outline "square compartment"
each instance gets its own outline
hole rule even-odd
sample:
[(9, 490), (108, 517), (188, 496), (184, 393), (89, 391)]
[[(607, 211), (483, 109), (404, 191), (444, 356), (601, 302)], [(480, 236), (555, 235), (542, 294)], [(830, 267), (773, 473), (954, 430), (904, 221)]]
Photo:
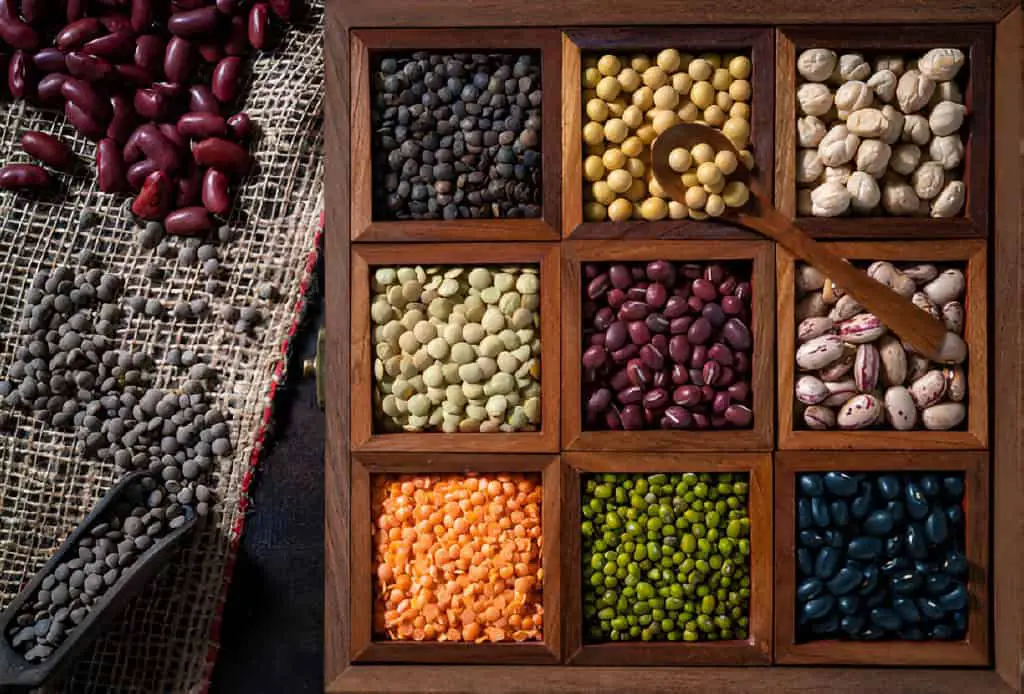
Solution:
[[(360, 308), (352, 312), (352, 359), (350, 376), (352, 385), (352, 448), (357, 451), (437, 451), (493, 453), (513, 451), (528, 453), (558, 452), (559, 430), (558, 402), (559, 388), (559, 276), (557, 244), (521, 243), (517, 244), (463, 244), (458, 246), (437, 244), (357, 245), (352, 248), (352, 306)], [(538, 266), (540, 283), (541, 399), (541, 424), (537, 431), (478, 433), (409, 432), (383, 433), (376, 426), (377, 407), (373, 407), (374, 373), (373, 327), (370, 314), (372, 268), (380, 266), (504, 266), (509, 264)]]
[[(751, 184), (770, 200), (774, 167), (774, 85), (772, 29), (760, 27), (654, 27), (574, 29), (563, 34), (562, 81), (562, 236), (577, 239), (682, 239), (760, 239), (756, 233), (724, 221), (683, 219), (648, 222), (644, 220), (583, 222), (583, 154), (582, 129), (584, 104), (582, 97), (582, 56), (609, 52), (618, 54), (642, 51), (654, 54), (663, 49), (672, 48), (693, 53), (710, 52), (736, 52), (751, 59), (751, 145), (757, 164), (751, 176)], [(641, 155), (649, 158), (649, 146)]]
[[(491, 456), (444, 454), (353, 454), (352, 467), (352, 560), (350, 565), (351, 597), (350, 657), (354, 663), (452, 663), (557, 664), (561, 654), (560, 593), (560, 512), (559, 507), (561, 476), (558, 455), (517, 455)], [(544, 572), (541, 597), (543, 608), (542, 640), (517, 642), (477, 643), (403, 640), (390, 640), (374, 630), (375, 612), (380, 606), (375, 587), (377, 566), (373, 544), (373, 527), (376, 518), (373, 497), (373, 477), (409, 474), (466, 474), (523, 474), (540, 480), (542, 489), (541, 510), (541, 566)]]
[[(989, 184), (992, 140), (992, 94), (991, 85), (993, 32), (990, 26), (974, 25), (920, 26), (819, 25), (780, 27), (777, 32), (776, 171), (775, 206), (806, 231), (819, 238), (891, 238), (984, 237), (988, 235), (990, 188)], [(964, 206), (959, 216), (947, 218), (882, 216), (798, 217), (796, 198), (796, 93), (797, 83), (796, 58), (802, 50), (816, 47), (864, 53), (869, 59), (880, 54), (917, 55), (933, 48), (959, 48), (966, 54), (966, 64), (958, 76), (964, 83), (963, 94), (968, 116), (961, 134), (964, 146), (963, 177), (966, 189)]]
[[(766, 453), (654, 454), (576, 452), (563, 454), (565, 464), (563, 520), (563, 593), (565, 644), (568, 664), (573, 665), (598, 666), (679, 666), (766, 665), (770, 663), (772, 630), (772, 562), (769, 558), (772, 544), (771, 455)], [(582, 484), (585, 475), (610, 472), (631, 473), (745, 473), (748, 477), (748, 512), (751, 523), (750, 537), (751, 547), (750, 564), (751, 588), (748, 638), (744, 640), (718, 641), (625, 641), (587, 644), (583, 628), (581, 508)]]
[[(775, 662), (780, 664), (902, 666), (924, 667), (985, 666), (989, 664), (989, 519), (988, 454), (984, 452), (939, 452), (917, 453), (878, 452), (837, 452), (824, 456), (818, 452), (780, 452), (776, 457), (775, 496)], [(798, 640), (796, 615), (797, 477), (801, 472), (839, 471), (853, 473), (878, 472), (950, 472), (963, 474), (965, 488), (963, 500), (965, 531), (965, 554), (968, 566), (969, 611), (966, 638), (960, 641), (842, 640)]]
[(986, 246), (983, 240), (951, 240), (940, 243), (926, 242), (831, 242), (827, 245), (841, 257), (863, 262), (864, 269), (871, 261), (886, 260), (896, 263), (928, 263), (958, 265), (964, 270), (966, 286), (963, 302), (965, 316), (963, 338), (968, 347), (968, 356), (963, 365), (967, 378), (967, 418), (959, 430), (935, 431), (922, 428), (906, 431), (890, 429), (831, 430), (809, 430), (798, 415), (798, 404), (794, 395), (796, 368), (795, 272), (798, 261), (782, 248), (778, 248), (778, 383), (779, 449), (984, 449), (988, 443), (987, 298)]
[[(773, 443), (773, 395), (774, 277), (771, 269), (774, 245), (766, 241), (601, 241), (570, 241), (564, 243), (562, 287), (564, 291), (562, 425), (563, 450), (665, 451), (716, 450), (771, 450)], [(751, 333), (753, 337), (752, 362), (750, 373), (754, 418), (752, 427), (745, 429), (700, 430), (690, 429), (664, 430), (586, 430), (583, 414), (583, 392), (581, 356), (583, 351), (582, 301), (584, 289), (583, 266), (588, 263), (644, 262), (654, 260), (707, 262), (716, 261), (749, 263), (753, 288)]]
[[(554, 240), (560, 236), (559, 172), (561, 167), (559, 145), (560, 49), (558, 31), (543, 29), (453, 29), (435, 30), (419, 29), (385, 30), (360, 29), (351, 33), (352, 96), (350, 117), (352, 129), (351, 150), (351, 240), (356, 241), (493, 241)], [(377, 179), (374, 173), (372, 110), (374, 69), (381, 56), (407, 55), (417, 51), (448, 52), (524, 53), (538, 55), (541, 63), (541, 171), (542, 201), (540, 218), (500, 218), (408, 220), (385, 219), (376, 212), (373, 194)]]

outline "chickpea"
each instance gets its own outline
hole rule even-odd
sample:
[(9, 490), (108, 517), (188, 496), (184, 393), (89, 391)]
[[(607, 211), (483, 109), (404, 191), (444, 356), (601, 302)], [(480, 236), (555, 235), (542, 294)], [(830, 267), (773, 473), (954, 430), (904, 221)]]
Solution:
[(608, 103), (601, 99), (596, 98), (588, 101), (586, 105), (586, 111), (587, 117), (594, 121), (603, 122), (609, 117)]
[(727, 69), (719, 68), (714, 71), (711, 79), (712, 85), (716, 90), (723, 91), (728, 89), (734, 79)]
[(689, 215), (692, 219), (700, 221), (707, 220), (710, 216), (702, 210), (690, 208), (689, 211)]
[(745, 148), (748, 142), (750, 133), (750, 127), (749, 122), (741, 119), (731, 118), (722, 126), (722, 132), (736, 145), (737, 149), (741, 149)]
[(596, 87), (591, 89), (584, 89), (582, 93), (583, 102), (585, 103), (592, 99), (597, 98)]
[(610, 54), (607, 54), (598, 59), (597, 68), (603, 76), (615, 76), (621, 69), (621, 63), (618, 57)]
[(651, 195), (663, 198), (669, 197), (658, 182), (657, 179), (652, 176), (647, 182), (648, 190)]
[(738, 56), (731, 59), (728, 64), (728, 69), (730, 73), (735, 79), (746, 80), (750, 77), (752, 66), (750, 59), (744, 56)]
[(687, 189), (684, 197), (685, 203), (691, 211), (703, 209), (706, 203), (708, 195), (704, 189), (696, 186)]
[(619, 148), (611, 148), (606, 150), (601, 160), (606, 170), (610, 171), (623, 168), (626, 162), (626, 156)]
[(679, 93), (671, 86), (666, 84), (660, 87), (655, 91), (654, 98), (654, 106), (660, 109), (674, 109), (678, 103), (679, 99)]
[(657, 66), (652, 66), (643, 72), (643, 80), (644, 84), (654, 90), (655, 90), (664, 85), (669, 80), (664, 70)]
[(674, 200), (670, 200), (668, 203), (668, 209), (669, 217), (674, 220), (685, 219), (688, 215), (688, 210), (685, 205)]
[(681, 175), (681, 179), (682, 183), (685, 188), (700, 187), (701, 185), (697, 177), (695, 168)]
[(684, 148), (679, 147), (672, 150), (669, 155), (668, 162), (673, 171), (680, 173), (684, 173), (689, 169), (692, 162), (692, 158), (690, 152)]
[(632, 205), (631, 219), (636, 220), (640, 220), (643, 218), (640, 203), (635, 200)]
[(630, 201), (637, 202), (643, 200), (647, 194), (647, 187), (643, 179), (633, 179), (631, 184), (625, 195)]
[(722, 198), (727, 206), (736, 208), (741, 207), (746, 204), (749, 199), (749, 190), (746, 185), (739, 181), (733, 181), (727, 184), (722, 194)]
[(637, 129), (636, 135), (642, 141), (644, 145), (650, 145), (656, 138), (658, 133), (654, 129), (652, 125), (646, 124)]
[(593, 200), (606, 206), (611, 204), (615, 198), (615, 194), (604, 180), (594, 182), (591, 188), (591, 193)]
[(659, 135), (666, 130), (679, 122), (678, 118), (675, 112), (670, 110), (657, 111), (652, 124), (655, 132)]
[(729, 95), (727, 91), (719, 91), (716, 95), (715, 104), (725, 112), (728, 113), (736, 102)]
[(598, 144), (594, 145), (587, 144), (585, 147), (585, 153), (588, 155), (592, 155), (603, 156), (603, 154), (607, 148), (603, 140), (603, 127), (601, 131), (602, 142)]
[(621, 151), (629, 157), (638, 157), (643, 151), (644, 143), (640, 138), (635, 135), (626, 139), (620, 146)]
[(722, 58), (720, 54), (714, 53), (702, 53), (698, 58), (704, 60), (711, 65), (713, 69), (717, 69), (722, 67)]
[(680, 53), (675, 49), (665, 49), (658, 53), (656, 57), (656, 62), (659, 67), (667, 73), (672, 73), (679, 69), (680, 65)]
[(710, 125), (716, 127), (721, 127), (727, 120), (725, 112), (719, 107), (714, 104), (704, 109), (704, 120)]
[(705, 143), (700, 143), (693, 147), (691, 151), (692, 160), (698, 166), (701, 164), (708, 162), (713, 162), (715, 157), (715, 151), (711, 146)]
[(629, 173), (621, 168), (608, 173), (607, 182), (612, 191), (621, 194), (629, 190), (633, 180)]
[(677, 112), (679, 119), (683, 122), (691, 123), (696, 121), (701, 113), (694, 102), (688, 101)]
[(582, 86), (586, 89), (595, 89), (602, 76), (596, 67), (589, 67), (584, 70), (582, 81)]
[(595, 122), (589, 122), (584, 125), (582, 133), (584, 142), (589, 145), (596, 146), (603, 143), (604, 133), (604, 129), (601, 123)]
[(637, 54), (631, 57), (630, 65), (632, 69), (641, 74), (645, 72), (652, 64), (649, 56), (642, 54)]
[(680, 94), (688, 94), (693, 84), (693, 79), (685, 72), (678, 72), (672, 75), (672, 87)]
[(731, 97), (736, 101), (746, 102), (750, 100), (752, 92), (751, 86), (749, 81), (740, 79), (731, 83), (728, 90)]
[(632, 68), (625, 68), (620, 71), (616, 77), (622, 89), (627, 92), (633, 92), (639, 88), (642, 84), (642, 80), (640, 74)]
[(596, 86), (596, 93), (598, 97), (607, 101), (611, 101), (618, 97), (621, 90), (621, 85), (614, 77), (604, 76)]
[(728, 150), (724, 150), (717, 153), (714, 160), (715, 164), (725, 176), (731, 175), (737, 168), (738, 164), (738, 160), (735, 154)]
[(698, 108), (703, 109), (714, 103), (715, 97), (715, 93), (714, 89), (710, 83), (706, 81), (699, 81), (694, 83), (690, 91), (690, 99)]
[(723, 192), (726, 182), (724, 177), (715, 182), (716, 183), (703, 184), (704, 190), (710, 194), (711, 193), (719, 194)]
[(621, 118), (627, 107), (625, 100), (620, 95), (620, 97), (612, 101), (607, 104), (610, 116), (616, 118)]
[(658, 221), (666, 217), (668, 213), (668, 207), (665, 201), (658, 197), (652, 197), (643, 201), (641, 205), (641, 213), (644, 219), (648, 221)]
[(586, 180), (593, 182), (601, 179), (605, 173), (605, 168), (602, 161), (602, 158), (595, 155), (590, 155), (584, 161), (584, 176)]
[(634, 105), (629, 105), (622, 113), (621, 117), (628, 127), (635, 129), (644, 123), (644, 114), (642, 110)]
[(632, 93), (632, 97), (631, 98), (633, 105), (637, 106), (641, 111), (647, 111), (652, 107), (654, 102), (653, 99), (654, 92), (649, 86), (642, 86)]
[(740, 160), (748, 170), (753, 170), (755, 165), (755, 161), (754, 156), (749, 150), (744, 149), (739, 152)]
[(624, 168), (628, 172), (635, 178), (642, 178), (646, 172), (646, 167), (642, 160), (638, 158), (631, 158), (627, 160)]
[(607, 217), (607, 210), (606, 206), (598, 202), (587, 202), (583, 208), (583, 215), (584, 221), (591, 222), (599, 222), (605, 220)]
[(687, 72), (694, 81), (708, 81), (712, 76), (714, 68), (709, 61), (699, 58), (690, 62), (687, 68)]
[(697, 171), (697, 178), (700, 183), (706, 185), (713, 185), (721, 181), (723, 177), (722, 172), (713, 161), (699, 164)]
[(632, 216), (633, 210), (633, 206), (631, 202), (623, 198), (617, 198), (607, 207), (608, 218), (612, 221), (618, 222), (627, 220)]
[(625, 140), (629, 133), (629, 128), (622, 119), (616, 118), (612, 118), (605, 123), (604, 128), (604, 136), (607, 141), (615, 143), (620, 143)]
[(729, 111), (730, 118), (738, 118), (744, 120), (750, 120), (751, 112), (749, 104), (742, 102), (734, 102)]
[(712, 217), (718, 217), (722, 215), (726, 209), (726, 205), (722, 197), (717, 194), (711, 194), (708, 197), (705, 207), (705, 211)]

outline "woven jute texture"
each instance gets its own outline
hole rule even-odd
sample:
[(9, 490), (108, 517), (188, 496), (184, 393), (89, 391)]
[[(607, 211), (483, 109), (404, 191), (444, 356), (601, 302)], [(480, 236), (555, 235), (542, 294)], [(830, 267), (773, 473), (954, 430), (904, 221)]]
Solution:
[[(280, 380), (283, 348), (295, 322), (322, 213), (323, 1), (306, 0), (311, 10), (290, 27), (274, 51), (254, 56), (244, 107), (261, 130), (251, 149), (256, 165), (243, 184), (230, 223), (237, 237), (219, 249), (225, 289), (221, 295), (207, 295), (200, 267), (179, 265), (175, 256), (166, 261), (140, 248), (124, 197), (98, 193), (93, 172), (71, 178), (64, 191), (45, 200), (5, 193), (0, 194), (0, 377), (4, 376), (21, 339), (17, 327), (27, 288), (37, 270), (63, 265), (75, 267), (81, 249), (93, 250), (105, 270), (120, 275), (126, 284), (120, 300), (137, 295), (159, 298), (169, 307), (179, 298), (208, 297), (212, 310), (200, 321), (134, 315), (124, 319), (118, 336), (123, 348), (150, 353), (156, 361), (157, 387), (174, 389), (185, 380), (181, 370), (163, 363), (163, 356), (172, 346), (205, 355), (220, 374), (214, 405), (230, 413), (234, 452), (230, 459), (221, 459), (212, 480), (220, 500), (210, 521), (175, 562), (146, 590), (111, 631), (50, 689), (75, 693), (118, 692), (145, 694), (199, 692), (206, 687), (216, 652), (219, 621), (241, 519), (245, 480), (258, 451), (275, 378)], [(74, 456), (74, 434), (50, 429), (25, 414), (17, 414), (14, 433), (0, 435), (0, 610), (5, 606), (119, 476), (115, 467)], [(0, 106), (0, 162), (28, 161), (17, 143), (24, 130), (40, 130), (64, 137), (84, 160), (91, 162), (95, 146), (74, 134), (61, 115), (24, 104), (7, 102)], [(240, 336), (217, 315), (224, 304), (262, 306), (267, 318), (252, 336)], [(90, 206), (103, 216), (100, 225), (82, 232), (77, 228), (82, 209)], [(280, 299), (272, 303), (257, 298), (256, 286), (270, 281), (280, 289)], [(167, 274), (160, 283), (146, 280), (142, 270), (148, 262), (162, 263)]]

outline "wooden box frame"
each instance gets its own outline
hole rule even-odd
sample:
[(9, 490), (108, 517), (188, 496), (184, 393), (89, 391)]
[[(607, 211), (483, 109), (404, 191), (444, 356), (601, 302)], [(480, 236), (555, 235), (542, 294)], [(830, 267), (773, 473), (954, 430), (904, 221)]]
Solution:
[[(562, 491), (565, 501), (563, 508), (563, 549), (567, 564), (562, 566), (565, 646), (569, 665), (587, 666), (768, 665), (771, 660), (772, 618), (772, 506), (769, 498), (772, 485), (772, 458), (768, 453), (658, 454), (573, 452), (562, 454), (566, 472)], [(580, 485), (583, 474), (605, 472), (638, 473), (707, 473), (740, 472), (749, 474), (749, 512), (751, 523), (751, 590), (748, 639), (744, 640), (713, 642), (611, 642), (599, 644), (584, 644), (582, 630), (582, 593)]]
[[(733, 450), (771, 450), (773, 442), (773, 386), (772, 365), (774, 361), (774, 315), (773, 245), (765, 241), (583, 241), (571, 240), (563, 243), (562, 265), (563, 307), (563, 339), (562, 442), (565, 450)], [(748, 261), (752, 263), (754, 343), (752, 352), (751, 385), (753, 394), (754, 426), (745, 430), (690, 430), (588, 431), (583, 429), (581, 369), (582, 341), (582, 298), (581, 265), (586, 262), (649, 261), (659, 259), (678, 261)]]
[[(353, 247), (351, 300), (354, 307), (363, 307), (352, 312), (351, 339), (352, 426), (352, 449), (360, 451), (436, 451), (488, 453), (512, 452), (533, 453), (558, 453), (559, 431), (558, 400), (559, 388), (559, 320), (560, 306), (558, 244), (527, 243), (511, 244), (467, 244), (459, 245), (443, 244), (359, 244)], [(374, 431), (372, 402), (373, 374), (372, 330), (369, 312), (371, 267), (383, 265), (448, 265), (471, 264), (503, 265), (512, 264), (537, 264), (540, 270), (541, 410), (541, 429), (535, 432), (453, 433), (434, 432), (381, 434)]]
[[(406, 241), (489, 241), (512, 240), (529, 241), (558, 240), (560, 232), (559, 172), (560, 168), (559, 128), (561, 79), (559, 33), (553, 30), (495, 29), (485, 31), (461, 30), (382, 29), (353, 31), (351, 45), (353, 95), (350, 115), (352, 126), (351, 155), (352, 184), (351, 231), (353, 241), (399, 242)], [(371, 53), (428, 50), (458, 51), (459, 49), (476, 50), (540, 51), (541, 60), (541, 86), (543, 93), (541, 109), (542, 206), (541, 217), (529, 219), (374, 220), (372, 195), (371, 70)]]
[(771, 30), (764, 27), (668, 27), (574, 29), (564, 32), (562, 40), (562, 106), (563, 110), (562, 133), (562, 236), (576, 239), (711, 238), (757, 239), (757, 234), (726, 222), (716, 221), (679, 220), (611, 222), (583, 222), (582, 135), (582, 110), (581, 53), (603, 51), (659, 50), (670, 47), (697, 52), (737, 50), (750, 53), (753, 69), (751, 77), (751, 143), (759, 164), (751, 175), (751, 185), (771, 199), (772, 173), (774, 93), (772, 69), (774, 55)]
[[(921, 666), (985, 666), (990, 663), (989, 642), (989, 557), (988, 454), (983, 452), (930, 452), (924, 453), (850, 452), (834, 453), (827, 456), (810, 452), (783, 452), (776, 455), (775, 498), (775, 661), (781, 664), (833, 664)], [(968, 587), (971, 597), (965, 640), (914, 642), (894, 640), (867, 642), (836, 640), (818, 640), (799, 642), (795, 640), (796, 618), (796, 477), (798, 473), (812, 471), (872, 472), (873, 471), (963, 471), (965, 479), (965, 553), (969, 564)]]
[(966, 264), (965, 322), (964, 337), (969, 349), (966, 365), (968, 384), (967, 430), (948, 431), (842, 430), (815, 431), (797, 428), (796, 424), (794, 391), (796, 335), (795, 306), (795, 258), (783, 249), (777, 251), (778, 283), (778, 385), (779, 449), (788, 449), (985, 449), (988, 443), (988, 429), (987, 252), (984, 240), (949, 239), (937, 244), (925, 241), (888, 242), (880, 241), (850, 242), (829, 242), (829, 246), (843, 257), (855, 260), (877, 260), (939, 262), (962, 262)]
[[(454, 663), (495, 662), (509, 664), (553, 664), (559, 662), (561, 655), (561, 527), (560, 523), (561, 473), (558, 455), (510, 455), (486, 458), (463, 454), (445, 454), (373, 453), (354, 455), (352, 464), (353, 548), (350, 579), (351, 591), (352, 638), (350, 656), (353, 662), (389, 662)], [(385, 641), (373, 640), (372, 617), (376, 604), (373, 592), (373, 557), (372, 540), (371, 475), (421, 473), (466, 473), (540, 473), (542, 488), (542, 564), (544, 571), (542, 594), (544, 621), (541, 641), (479, 644), (443, 642)]]
[[(480, 665), (476, 666), (378, 665), (352, 664), (349, 655), (349, 583), (351, 514), (350, 475), (350, 262), (352, 247), (350, 235), (350, 29), (361, 27), (458, 28), (507, 25), (511, 20), (532, 28), (631, 23), (637, 21), (633, 5), (574, 0), (561, 3), (525, 0), (511, 16), (507, 4), (473, 0), (376, 0), (362, 3), (327, 2), (325, 40), (327, 83), (325, 149), (328, 153), (325, 188), (326, 311), (325, 588), (324, 692), (517, 692), (618, 691), (627, 683), (631, 692), (696, 689), (722, 691), (875, 691), (882, 680), (890, 692), (991, 692), (1003, 694), (1024, 691), (1024, 557), (1020, 542), (1024, 529), (1019, 500), (1024, 497), (1024, 442), (1019, 425), (1024, 417), (1024, 361), (1024, 221), (1020, 200), (1022, 161), (1014, 142), (1024, 135), (1024, 91), (1020, 72), (1024, 55), (1024, 12), (1014, 0), (978, 0), (969, 4), (944, 0), (894, 0), (879, 5), (852, 0), (833, 0), (826, 9), (829, 17), (842, 17), (844, 22), (923, 24), (966, 22), (995, 26), (994, 137), (1008, 144), (993, 149), (993, 212), (990, 221), (992, 315), (1003, 318), (993, 322), (992, 370), (999, 375), (992, 386), (992, 504), (993, 532), (992, 566), (992, 668), (933, 668), (812, 667), (734, 668), (712, 667), (659, 668)], [(782, 0), (770, 6), (731, 2), (712, 4), (690, 0), (649, 0), (646, 16), (698, 25), (807, 24), (822, 21), (823, 5), (806, 0)]]
[[(988, 236), (992, 137), (992, 68), (993, 32), (991, 26), (969, 25), (950, 25), (931, 27), (907, 25), (885, 27), (881, 32), (877, 26), (844, 24), (828, 26), (784, 26), (777, 30), (776, 144), (775, 203), (779, 210), (796, 221), (800, 227), (821, 238), (898, 238), (983, 237)], [(963, 99), (968, 110), (964, 165), (966, 197), (962, 216), (941, 219), (906, 217), (847, 217), (827, 218), (798, 216), (796, 204), (796, 57), (801, 50), (811, 47), (827, 47), (837, 51), (852, 50), (907, 52), (942, 47), (960, 47), (967, 55), (968, 80)]]

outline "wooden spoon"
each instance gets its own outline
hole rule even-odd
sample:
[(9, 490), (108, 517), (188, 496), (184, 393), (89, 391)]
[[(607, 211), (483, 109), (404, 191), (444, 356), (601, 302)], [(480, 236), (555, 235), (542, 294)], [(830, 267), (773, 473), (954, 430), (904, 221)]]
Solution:
[[(944, 324), (915, 306), (911, 301), (871, 278), (821, 244), (817, 243), (770, 204), (755, 185), (748, 203), (742, 208), (727, 208), (723, 217), (731, 219), (776, 241), (794, 255), (813, 266), (855, 298), (859, 303), (876, 316), (890, 329), (921, 353), (938, 361), (947, 361), (941, 357), (955, 348), (949, 344)], [(698, 144), (707, 143), (717, 152), (728, 150), (740, 157), (733, 143), (721, 132), (705, 125), (687, 123), (673, 126), (663, 132), (654, 142), (651, 157), (654, 176), (664, 191), (675, 200), (685, 204), (685, 190), (680, 175), (669, 166), (669, 155), (676, 147), (690, 150)], [(739, 181), (751, 187), (750, 171), (740, 162), (737, 170), (728, 176), (730, 181)]]

